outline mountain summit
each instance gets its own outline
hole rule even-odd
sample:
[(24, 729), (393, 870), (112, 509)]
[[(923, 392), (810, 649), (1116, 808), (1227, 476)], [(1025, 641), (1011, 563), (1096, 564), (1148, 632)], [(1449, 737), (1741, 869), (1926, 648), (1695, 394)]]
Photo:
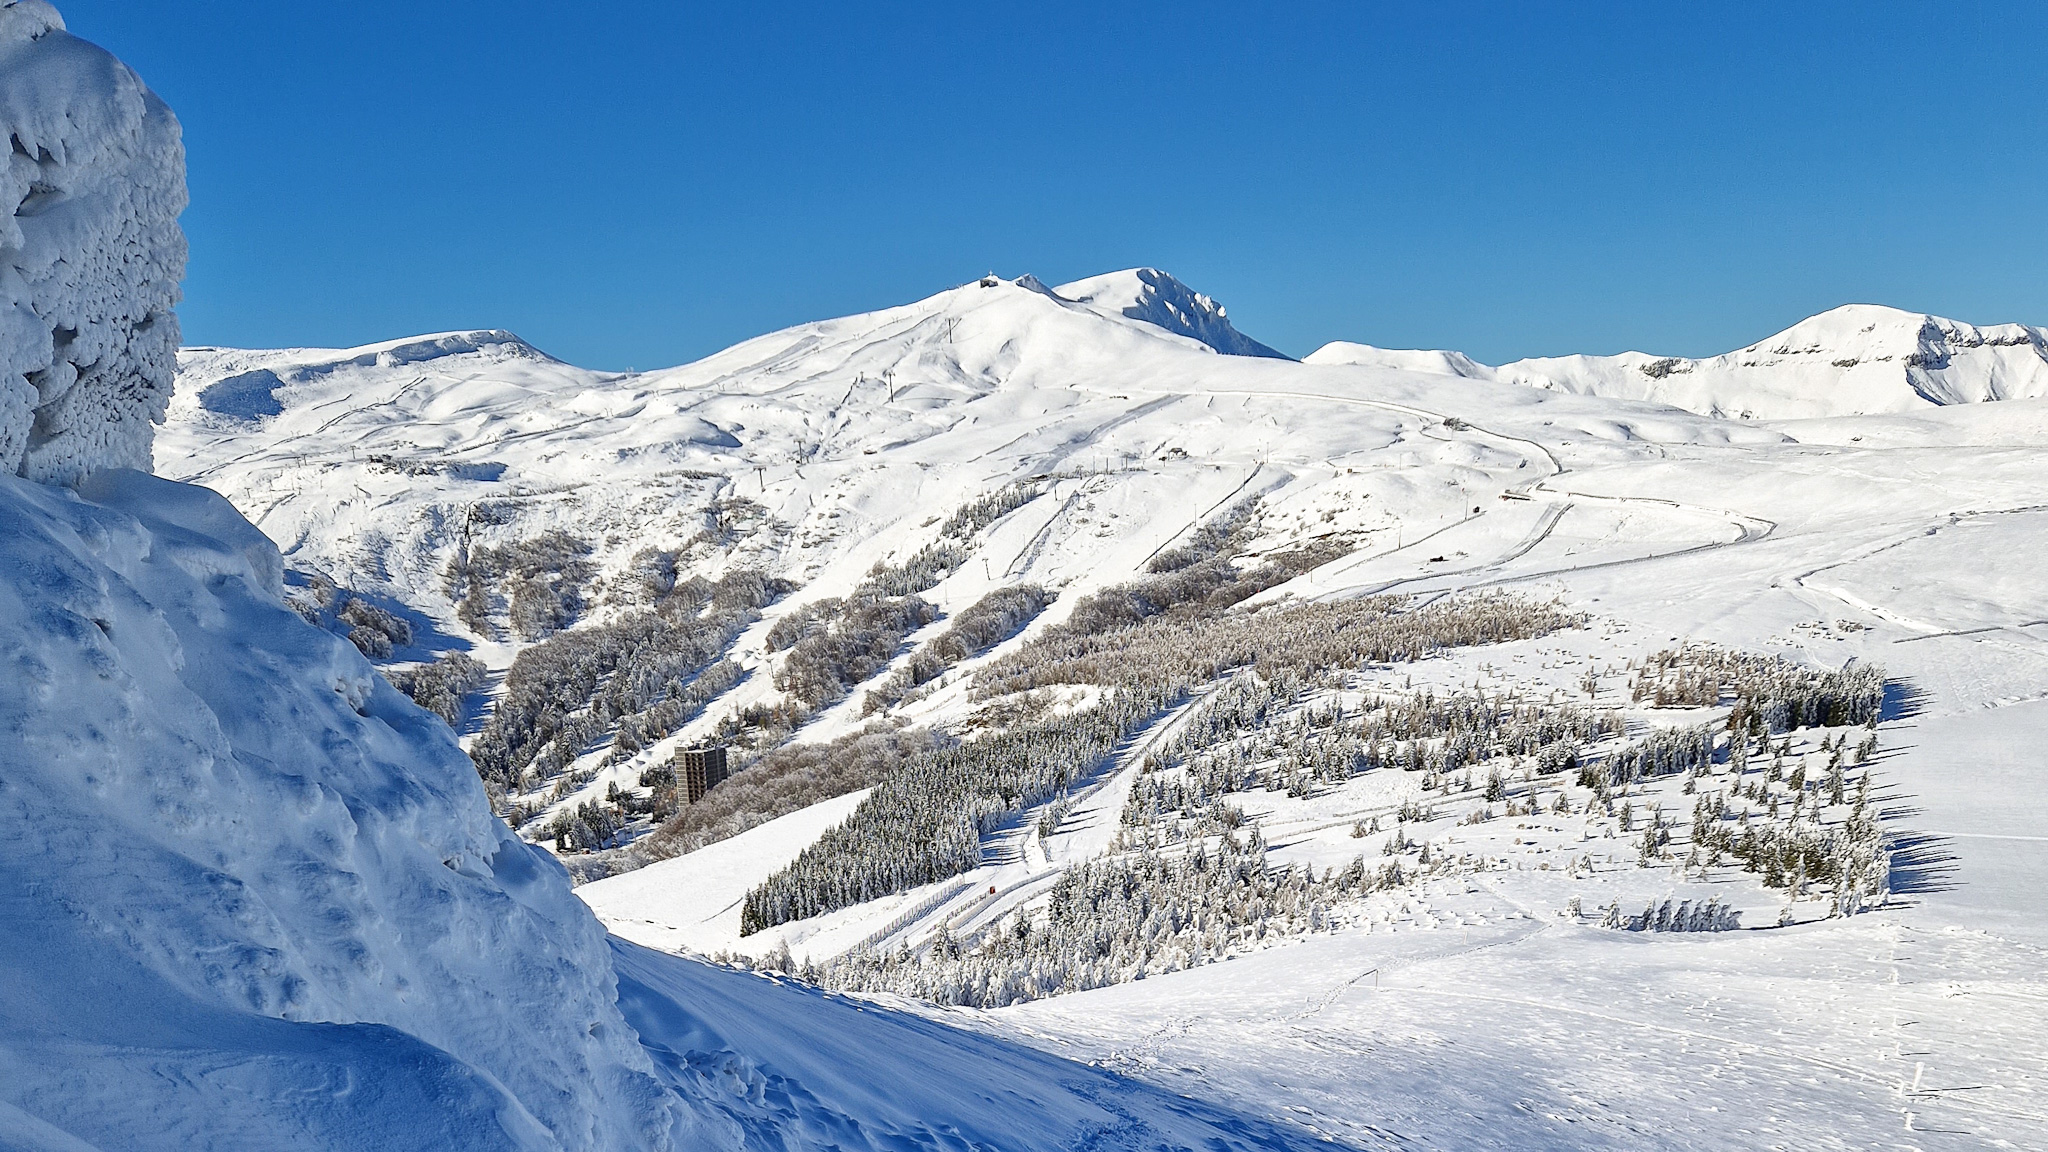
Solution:
[(1292, 358), (1245, 335), (1232, 326), (1222, 305), (1193, 289), (1166, 272), (1152, 268), (1138, 268), (1105, 274), (1059, 286), (1054, 290), (1061, 298), (1115, 312), (1194, 339), (1222, 354), (1287, 359)]

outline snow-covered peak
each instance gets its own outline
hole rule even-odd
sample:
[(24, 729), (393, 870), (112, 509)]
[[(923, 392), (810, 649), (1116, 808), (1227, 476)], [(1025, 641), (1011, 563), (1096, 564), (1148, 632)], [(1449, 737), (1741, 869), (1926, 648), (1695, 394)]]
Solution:
[(436, 333), (363, 346), (347, 350), (350, 362), (364, 364), (374, 362), (385, 366), (423, 362), (448, 356), (488, 351), (500, 355), (539, 359), (553, 359), (513, 333), (497, 329)]
[(1138, 268), (1114, 272), (1062, 285), (1055, 290), (1060, 297), (1155, 325), (1173, 333), (1193, 338), (1222, 354), (1289, 359), (1281, 353), (1246, 336), (1231, 325), (1221, 304), (1196, 291), (1169, 274), (1154, 268)]
[(1831, 366), (1847, 369), (1867, 363), (1890, 364), (1903, 368), (1905, 381), (1926, 401), (1940, 405), (2039, 396), (2048, 359), (2048, 331), (2015, 323), (1979, 326), (1936, 316), (1876, 305), (1846, 305), (1817, 315), (1736, 354), (1745, 365), (1764, 366), (1825, 359)]

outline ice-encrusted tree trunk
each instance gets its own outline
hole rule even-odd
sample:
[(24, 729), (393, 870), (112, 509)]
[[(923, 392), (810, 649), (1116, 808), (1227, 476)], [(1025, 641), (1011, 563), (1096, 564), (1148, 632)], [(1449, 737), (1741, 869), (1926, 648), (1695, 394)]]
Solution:
[(179, 333), (174, 312), (188, 249), (176, 219), (187, 203), (180, 126), (171, 111), (124, 63), (65, 31), (62, 17), (44, 0), (0, 2), (0, 187), (0, 385), (0, 471), (45, 482), (72, 483), (99, 467), (150, 468), (153, 424), (162, 421), (172, 390)]

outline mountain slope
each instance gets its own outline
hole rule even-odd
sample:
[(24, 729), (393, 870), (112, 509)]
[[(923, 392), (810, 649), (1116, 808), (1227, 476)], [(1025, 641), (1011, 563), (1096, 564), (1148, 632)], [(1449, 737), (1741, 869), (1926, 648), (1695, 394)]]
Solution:
[[(460, 647), (500, 669), (538, 635), (513, 619), (514, 588), (500, 581), (463, 608), (465, 557), (509, 555), (544, 539), (574, 542), (576, 578), (548, 577), (567, 617), (602, 623), (647, 610), (642, 565), (712, 581), (755, 569), (798, 589), (722, 653), (737, 684), (684, 726), (639, 749), (601, 744), (565, 766), (585, 790), (562, 793), (551, 768), (514, 797), (548, 821), (637, 780), (671, 745), (747, 710), (788, 704), (776, 681), (788, 660), (768, 642), (777, 619), (854, 590), (878, 564), (906, 564), (938, 540), (952, 514), (1005, 491), (1030, 492), (1026, 506), (975, 529), (920, 596), (954, 614), (997, 589), (1030, 582), (1061, 593), (1035, 628), (1057, 622), (1080, 596), (1127, 578), (1223, 507), (1256, 496), (1292, 509), (1265, 546), (1284, 550), (1297, 530), (1377, 554), (1454, 523), (1505, 490), (1524, 488), (1556, 470), (1533, 436), (1597, 458), (1641, 458), (1661, 444), (1772, 443), (1778, 435), (1654, 408), (1469, 380), (1456, 395), (1427, 373), (1316, 368), (1268, 357), (1228, 356), (1153, 325), (1072, 301), (1026, 279), (971, 283), (901, 307), (772, 332), (680, 368), (624, 376), (588, 372), (500, 343), (399, 362), (372, 349), (262, 353), (190, 349), (157, 459), (164, 472), (227, 491), (302, 569), (410, 616), (414, 644), (392, 653), (401, 662)], [(806, 740), (830, 739), (862, 723), (866, 687), (851, 685), (845, 702), (804, 726)], [(1445, 422), (1450, 413), (1487, 414), (1485, 431)]]
[(1276, 1152), (1327, 1146), (1313, 1134), (1288, 1124), (1053, 1056), (1024, 1043), (980, 1034), (882, 1005), (821, 993), (798, 983), (685, 961), (614, 939), (622, 1009), (673, 1085), (713, 1120), (710, 1131), (753, 1149), (822, 1147), (889, 1152), (899, 1149), (1057, 1149), (1150, 1152), (1163, 1148), (1205, 1148), (1220, 1152)]

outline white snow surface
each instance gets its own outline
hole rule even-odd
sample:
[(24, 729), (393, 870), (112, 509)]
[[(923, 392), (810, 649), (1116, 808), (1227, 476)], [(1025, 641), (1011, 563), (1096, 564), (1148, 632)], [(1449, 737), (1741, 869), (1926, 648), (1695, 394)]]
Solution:
[(57, 11), (42, 0), (15, 0), (0, 6), (0, 134), (10, 145), (0, 169), (0, 261), (0, 471), (47, 482), (71, 483), (97, 467), (149, 468), (153, 422), (161, 422), (171, 394), (179, 336), (174, 313), (187, 250), (176, 218), (186, 205), (181, 135), (175, 117), (129, 68), (102, 49), (68, 34)]
[(1575, 393), (1666, 404), (1703, 414), (1749, 420), (1781, 420), (1913, 412), (1937, 406), (2048, 397), (2048, 330), (2016, 324), (1978, 326), (1877, 305), (1855, 304), (1826, 311), (1749, 347), (1707, 359), (1655, 356), (1633, 351), (1611, 356), (1578, 355), (1520, 360), (1492, 368), (1456, 352), (1390, 350), (1343, 342), (1329, 343), (1303, 359), (1305, 363), (1399, 368), (1520, 384)]

